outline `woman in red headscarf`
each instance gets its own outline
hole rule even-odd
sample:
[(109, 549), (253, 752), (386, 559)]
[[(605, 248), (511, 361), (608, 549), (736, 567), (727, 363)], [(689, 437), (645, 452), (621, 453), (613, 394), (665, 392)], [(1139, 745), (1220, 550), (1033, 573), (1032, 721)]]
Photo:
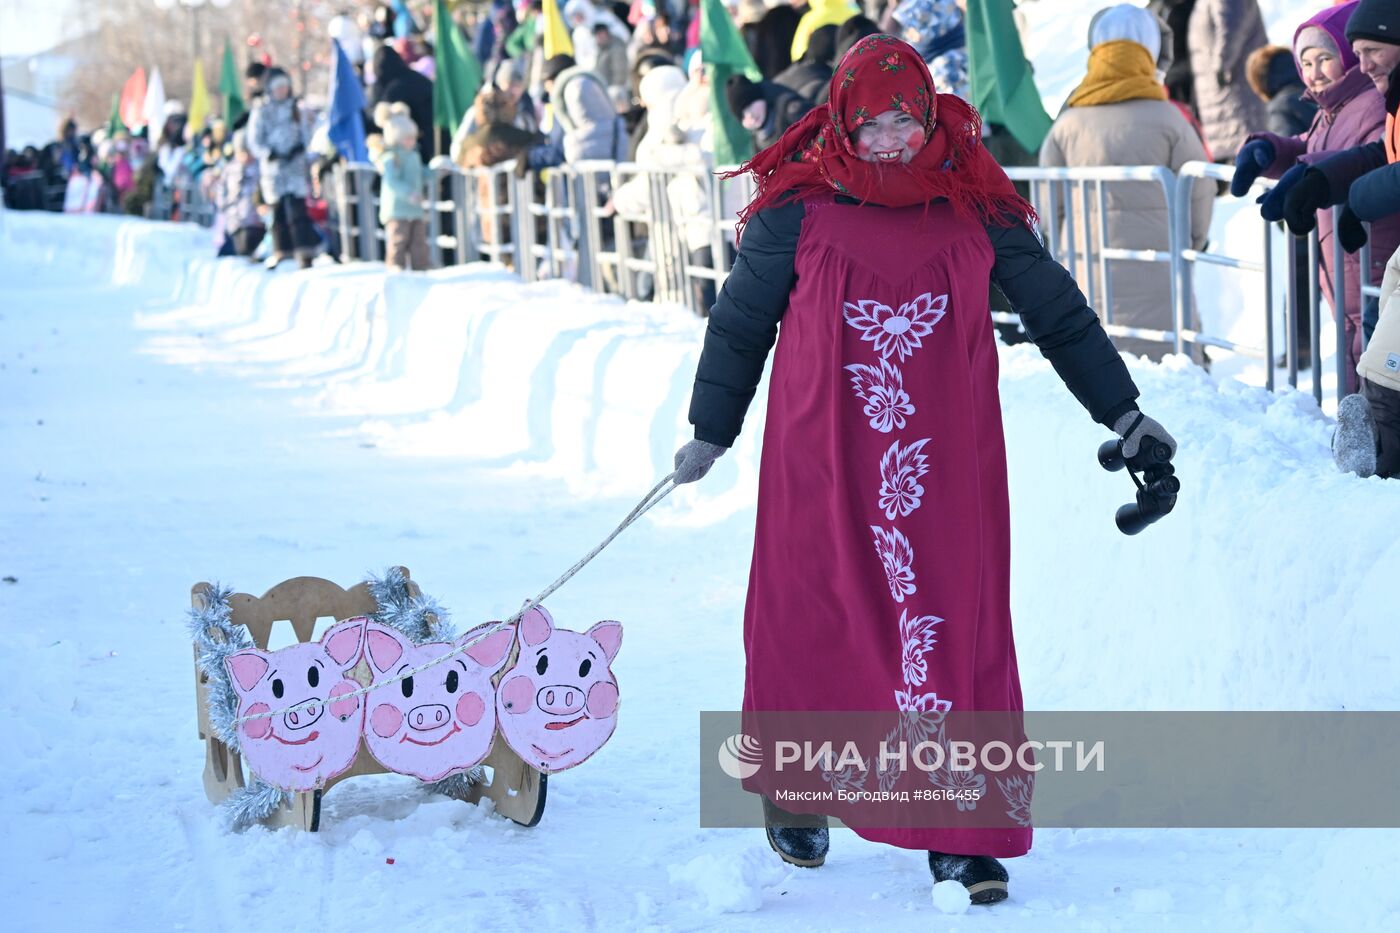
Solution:
[[(1020, 312), (1025, 329), (1093, 418), (1121, 434), (1130, 458), (1148, 433), (1175, 446), (1166, 431), (1136, 410), (1138, 393), (1123, 363), (1069, 274), (1050, 258), (1033, 230), (1034, 213), (981, 145), (979, 115), (959, 97), (937, 94), (925, 64), (908, 44), (883, 34), (855, 44), (833, 74), (828, 106), (816, 108), (743, 168), (757, 178), (757, 196), (741, 217), (740, 253), (711, 314), (689, 414), (696, 436), (676, 454), (677, 482), (695, 481), (734, 442), (775, 340), (745, 628), (745, 727), (755, 711), (900, 711), (937, 719), (953, 711), (1021, 711), (1022, 703), (1009, 610), (1009, 521), (1005, 454), (997, 386), (998, 359), (987, 297), (994, 280)], [(935, 789), (978, 792), (957, 808), (1015, 812), (1014, 825), (924, 828), (897, 820), (844, 820), (864, 838), (926, 851), (936, 880), (960, 880), (979, 904), (1005, 898), (1007, 874), (996, 858), (1023, 855), (1030, 847), (1028, 784), (944, 769), (927, 776)], [(790, 863), (816, 867), (829, 845), (824, 817), (801, 819), (775, 805), (773, 777), (763, 768), (744, 787), (764, 794), (770, 844)], [(849, 790), (877, 790), (876, 776), (834, 767), (823, 779)]]

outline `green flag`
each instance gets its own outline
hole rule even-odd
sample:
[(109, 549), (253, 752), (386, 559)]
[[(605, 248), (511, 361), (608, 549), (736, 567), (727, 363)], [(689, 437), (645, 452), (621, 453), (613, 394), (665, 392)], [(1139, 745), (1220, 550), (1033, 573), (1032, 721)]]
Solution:
[(481, 67), (463, 35), (449, 16), (445, 0), (435, 0), (435, 36), (436, 75), (433, 85), (433, 124), (453, 133), (472, 104), (482, 81)]
[(226, 38), (223, 55), (219, 85), (219, 91), (223, 104), (223, 115), (226, 125), (231, 129), (233, 124), (246, 110), (241, 88), (240, 77), (236, 68), (231, 42)]
[(111, 112), (106, 127), (108, 138), (112, 138), (119, 133), (124, 133), (128, 131), (121, 119), (120, 112), (120, 94), (114, 94)]
[(752, 81), (759, 81), (762, 77), (739, 32), (721, 0), (701, 0), (701, 56), (708, 75), (714, 134), (715, 165), (720, 166), (739, 164), (754, 155), (752, 136), (729, 108), (725, 92), (726, 83), (733, 74), (744, 74)]
[(1035, 85), (1031, 68), (1025, 57), (1013, 16), (1014, 0), (968, 0), (966, 22), (967, 48), (969, 59), (972, 101), (985, 122), (1002, 124), (1024, 148), (1033, 153), (1038, 152), (1053, 122), (1046, 112), (1039, 92)]

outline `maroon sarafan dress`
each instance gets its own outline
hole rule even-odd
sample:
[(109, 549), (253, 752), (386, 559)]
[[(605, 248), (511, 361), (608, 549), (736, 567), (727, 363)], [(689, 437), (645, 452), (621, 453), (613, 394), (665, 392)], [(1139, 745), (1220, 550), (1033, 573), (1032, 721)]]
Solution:
[[(906, 44), (876, 35), (855, 46), (836, 71), (829, 108), (815, 111), (751, 164), (760, 192), (747, 214), (738, 261), (712, 312), (690, 412), (699, 439), (731, 447), (781, 322), (771, 373), (744, 634), (747, 662), (743, 706), (746, 713), (773, 711), (889, 712), (1020, 711), (1022, 702), (1009, 606), (1009, 509), (996, 345), (989, 313), (988, 284), (995, 279), (1022, 313), (1025, 327), (1096, 420), (1104, 422), (1133, 407), (1136, 389), (1081, 293), (1028, 227), (1033, 215), (980, 145), (976, 114), (962, 101), (933, 94), (927, 70)], [(865, 838), (906, 847), (969, 855), (1016, 856), (1030, 848), (1028, 788), (1023, 782), (944, 770), (928, 780), (947, 789), (975, 780), (983, 806), (1018, 814), (999, 828), (928, 828), (891, 824), (851, 827)], [(855, 159), (848, 134), (891, 102), (923, 121), (930, 143), (906, 166), (875, 165)], [(878, 789), (880, 777), (874, 768), (828, 775), (846, 791)], [(765, 767), (743, 785), (771, 797), (778, 781)]]
[[(987, 303), (994, 253), (985, 230), (943, 205), (878, 209), (808, 200), (795, 263), (796, 281), (773, 361), (760, 476), (755, 545), (745, 617), (745, 710), (1020, 710), (1022, 705), (1009, 608), (1009, 524), (1005, 453), (997, 385), (998, 362)], [(914, 848), (1004, 856), (1024, 854), (1032, 831), (857, 829), (866, 838)]]

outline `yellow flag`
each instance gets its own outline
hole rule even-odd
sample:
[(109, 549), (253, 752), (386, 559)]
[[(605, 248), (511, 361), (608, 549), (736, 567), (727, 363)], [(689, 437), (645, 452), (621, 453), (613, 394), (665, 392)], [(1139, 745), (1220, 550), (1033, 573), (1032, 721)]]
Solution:
[(544, 53), (546, 60), (560, 54), (574, 56), (574, 51), (569, 31), (562, 17), (557, 0), (543, 0), (544, 26)]
[(205, 81), (202, 60), (195, 60), (194, 65), (192, 87), (188, 113), (187, 125), (191, 133), (198, 133), (203, 129), (210, 111), (210, 103)]

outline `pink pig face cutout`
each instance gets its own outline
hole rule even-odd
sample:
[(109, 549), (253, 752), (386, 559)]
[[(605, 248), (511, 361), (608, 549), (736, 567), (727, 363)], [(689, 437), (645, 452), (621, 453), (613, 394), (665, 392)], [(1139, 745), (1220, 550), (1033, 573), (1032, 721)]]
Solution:
[(501, 730), (509, 745), (525, 762), (545, 773), (555, 773), (578, 765), (598, 750), (615, 731), (619, 686), (609, 667), (620, 647), (623, 626), (615, 621), (601, 621), (584, 633), (555, 628), (551, 615), (541, 607), (534, 607), (522, 617), (518, 629), (520, 649), (515, 665), (502, 677), (497, 698)]
[(489, 754), (497, 725), (493, 676), (503, 667), (514, 639), (514, 632), (508, 628), (492, 633), (448, 660), (403, 680), (392, 680), (404, 670), (416, 668), (480, 637), (488, 626), (479, 626), (453, 643), (414, 644), (394, 629), (371, 622), (367, 630), (366, 652), (376, 687), (367, 697), (366, 744), (373, 755), (385, 768), (430, 782), (475, 766)]
[(295, 645), (273, 652), (251, 649), (230, 656), (225, 663), (239, 700), (239, 717), (315, 702), (304, 709), (246, 721), (238, 726), (242, 756), (262, 780), (288, 791), (308, 791), (323, 786), (326, 781), (348, 769), (356, 757), (365, 709), (360, 697), (346, 697), (360, 686), (343, 675), (359, 661), (367, 619), (359, 616), (339, 623), (325, 632), (320, 641)]

